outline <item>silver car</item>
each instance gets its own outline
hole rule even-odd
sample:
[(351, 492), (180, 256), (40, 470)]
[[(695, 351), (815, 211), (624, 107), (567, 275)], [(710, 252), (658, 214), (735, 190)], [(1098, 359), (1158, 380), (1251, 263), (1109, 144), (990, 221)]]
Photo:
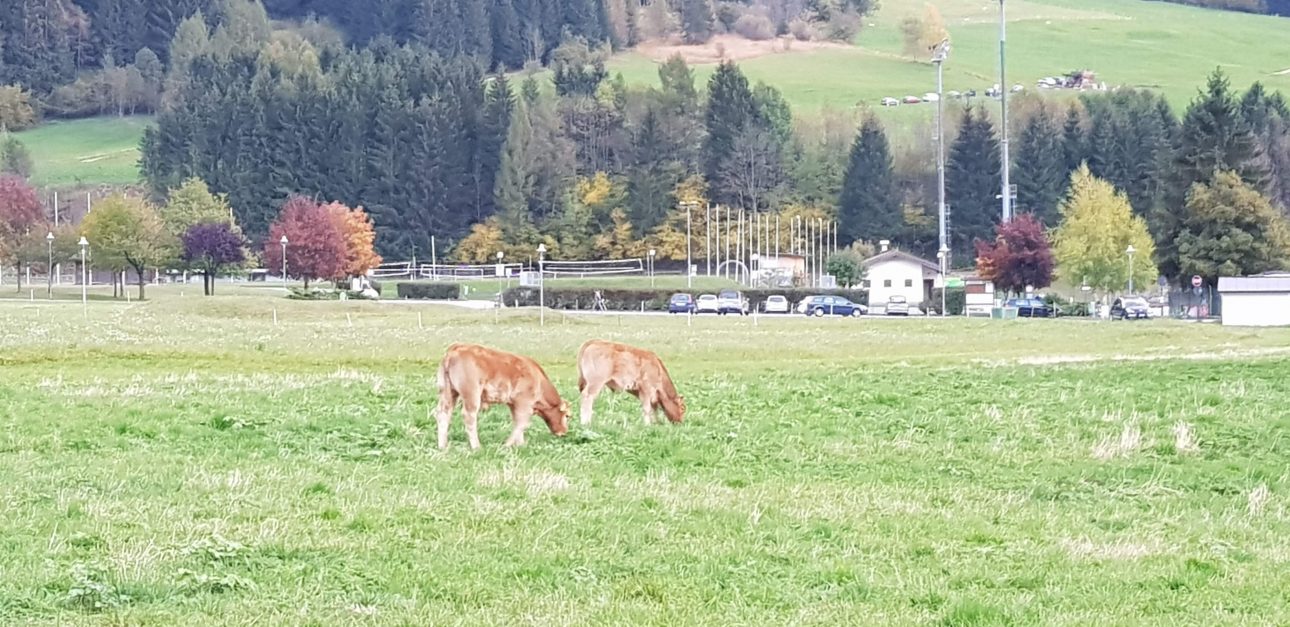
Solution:
[(785, 314), (790, 313), (790, 303), (786, 297), (779, 295), (771, 295), (765, 301), (763, 307), (764, 312), (768, 314), (773, 313), (780, 313)]
[(901, 315), (908, 316), (910, 312), (909, 305), (905, 296), (894, 295), (889, 298), (886, 308), (886, 315)]
[(711, 313), (715, 314), (719, 312), (719, 301), (717, 296), (712, 294), (702, 294), (697, 298), (695, 312), (696, 314), (707, 313)]

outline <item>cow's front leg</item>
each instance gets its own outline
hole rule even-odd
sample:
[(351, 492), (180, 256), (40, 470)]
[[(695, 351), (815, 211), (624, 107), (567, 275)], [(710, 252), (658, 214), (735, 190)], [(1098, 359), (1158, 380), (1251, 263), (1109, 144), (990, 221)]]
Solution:
[(594, 402), (600, 392), (603, 388), (603, 385), (592, 382), (588, 382), (586, 386), (582, 391), (581, 396), (580, 421), (583, 426), (587, 426), (591, 423), (593, 414)]
[(641, 402), (643, 419), (645, 425), (652, 425), (654, 420), (656, 408), (654, 402), (654, 394), (647, 392), (640, 392), (639, 397)]
[(528, 426), (533, 412), (533, 407), (530, 405), (515, 405), (511, 407), (513, 422), (513, 429), (510, 436), (504, 444), (508, 447), (519, 446), (524, 444), (524, 433)]

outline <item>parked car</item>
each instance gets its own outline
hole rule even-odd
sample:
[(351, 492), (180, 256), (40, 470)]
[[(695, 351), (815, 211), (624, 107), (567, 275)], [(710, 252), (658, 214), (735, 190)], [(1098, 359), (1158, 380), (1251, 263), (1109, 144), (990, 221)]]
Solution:
[(963, 93), (964, 98), (973, 98), (977, 96), (977, 92), (974, 88)]
[(733, 313), (745, 316), (748, 312), (748, 301), (743, 296), (741, 292), (733, 290), (724, 290), (718, 293), (718, 313), (722, 315)]
[(798, 306), (798, 311), (804, 314), (819, 317), (830, 315), (858, 317), (867, 313), (867, 307), (853, 302), (843, 296), (820, 295), (805, 298)]
[(910, 312), (910, 308), (908, 303), (906, 297), (898, 295), (894, 295), (889, 298), (886, 308), (886, 315), (903, 315), (908, 316)]
[(952, 99), (958, 99), (963, 95), (958, 91), (954, 90), (950, 90), (945, 94), (947, 98)]
[(909, 95), (902, 99), (903, 104), (918, 104), (922, 102), (922, 99), (917, 96)]
[(790, 312), (790, 303), (786, 297), (779, 295), (773, 295), (766, 298), (763, 307), (763, 311), (768, 314), (773, 313), (779, 313), (786, 314)]
[(1132, 319), (1149, 319), (1149, 305), (1145, 298), (1138, 296), (1126, 296), (1115, 299), (1110, 311), (1111, 318), (1123, 320)]
[(1042, 300), (1037, 298), (1017, 298), (1005, 301), (1005, 306), (1017, 308), (1018, 312), (1018, 317), (1051, 317), (1055, 315), (1056, 311), (1049, 305)]
[(890, 97), (884, 97), (881, 101), (882, 106), (887, 107), (894, 107), (899, 105), (901, 103), (896, 98)]
[(695, 300), (692, 295), (683, 293), (673, 294), (669, 301), (668, 312), (672, 314), (681, 313), (695, 313), (696, 307)]
[(701, 294), (696, 301), (695, 310), (695, 314), (707, 313), (711, 313), (715, 314), (719, 313), (719, 301), (717, 296), (712, 294)]
[(937, 102), (939, 99), (939, 95), (934, 92), (929, 92), (924, 94), (923, 99), (922, 97), (923, 102)]

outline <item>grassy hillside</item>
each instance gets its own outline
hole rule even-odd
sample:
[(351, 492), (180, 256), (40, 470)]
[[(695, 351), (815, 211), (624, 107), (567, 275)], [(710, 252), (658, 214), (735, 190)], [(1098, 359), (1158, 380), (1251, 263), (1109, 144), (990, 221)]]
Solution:
[[(1165, 93), (1177, 108), (1183, 108), (1215, 67), (1223, 67), (1239, 89), (1258, 79), (1274, 89), (1290, 92), (1290, 19), (1201, 9), (1144, 0), (1009, 0), (1009, 80), (1033, 88), (1035, 79), (1081, 68), (1093, 69), (1107, 84), (1153, 88)], [(805, 115), (827, 106), (845, 109), (864, 103), (875, 106), (882, 97), (924, 93), (935, 89), (932, 65), (903, 58), (898, 23), (906, 15), (921, 14), (925, 0), (884, 0), (882, 10), (871, 19), (854, 46), (796, 44), (779, 51), (726, 50), (751, 78), (778, 86), (798, 112)], [(18, 135), (29, 146), (36, 162), (35, 182), (40, 185), (121, 184), (137, 181), (138, 142), (149, 117), (109, 118), (52, 123)], [(992, 0), (936, 0), (955, 42), (951, 59), (946, 66), (946, 90), (980, 90), (996, 82), (998, 57), (997, 36), (997, 3)], [(610, 67), (634, 84), (656, 84), (659, 51), (638, 50), (615, 56)], [(882, 115), (893, 123), (908, 124), (931, 119), (933, 107), (915, 105), (882, 110)], [(691, 58), (717, 58), (715, 47), (685, 49)], [(710, 63), (695, 65), (699, 81), (705, 81), (715, 66)]]
[[(1221, 67), (1242, 87), (1257, 79), (1285, 92), (1290, 89), (1290, 19), (1216, 11), (1138, 0), (1011, 0), (1008, 4), (1009, 82), (1019, 82), (1030, 88), (1038, 78), (1080, 68), (1094, 69), (1107, 84), (1148, 87), (1165, 92), (1177, 107), (1185, 106), (1214, 67)], [(902, 58), (899, 22), (904, 16), (921, 14), (925, 0), (884, 0), (883, 7), (859, 36), (859, 47), (782, 52), (742, 60), (739, 65), (751, 78), (778, 86), (799, 112), (827, 106), (846, 108), (862, 102), (874, 104), (883, 97), (923, 93), (935, 89), (933, 66)], [(997, 3), (989, 0), (937, 0), (955, 45), (945, 73), (946, 90), (981, 89), (996, 82), (998, 58)], [(656, 83), (655, 61), (637, 52), (616, 57), (612, 68), (634, 83)], [(699, 77), (705, 81), (713, 65), (698, 67)], [(914, 112), (892, 111), (888, 115), (910, 115)]]
[(108, 117), (80, 120), (51, 122), (34, 129), (16, 135), (30, 150), (35, 166), (33, 182), (39, 186), (62, 186), (82, 184), (130, 184), (138, 181), (139, 142), (144, 129), (151, 121), (151, 117), (138, 116), (134, 117)]

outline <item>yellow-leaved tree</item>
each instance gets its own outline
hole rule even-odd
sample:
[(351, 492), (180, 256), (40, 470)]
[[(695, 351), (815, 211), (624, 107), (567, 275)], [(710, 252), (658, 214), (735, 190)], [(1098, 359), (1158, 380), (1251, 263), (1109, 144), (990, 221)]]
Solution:
[(1072, 174), (1070, 190), (1059, 208), (1062, 219), (1052, 238), (1058, 277), (1074, 285), (1086, 285), (1103, 295), (1127, 289), (1130, 263), (1129, 246), (1133, 247), (1132, 272), (1135, 286), (1148, 286), (1159, 276), (1154, 262), (1155, 246), (1144, 220), (1134, 215), (1128, 197), (1108, 182), (1092, 175), (1085, 164)]
[(345, 243), (346, 255), (343, 271), (345, 277), (361, 277), (381, 263), (382, 259), (374, 250), (375, 238), (374, 227), (368, 215), (361, 206), (353, 209), (339, 202), (333, 202), (323, 207), (333, 219)]

